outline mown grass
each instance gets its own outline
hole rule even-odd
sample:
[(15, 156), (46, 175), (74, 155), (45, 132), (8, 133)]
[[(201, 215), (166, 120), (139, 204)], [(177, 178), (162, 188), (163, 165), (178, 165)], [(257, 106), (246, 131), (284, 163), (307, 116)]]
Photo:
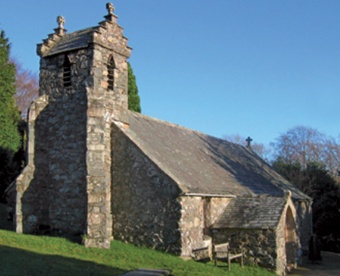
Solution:
[(149, 249), (137, 247), (117, 241), (113, 241), (110, 250), (92, 248), (88, 248), (63, 238), (17, 234), (11, 231), (0, 230), (0, 275), (120, 275), (132, 270), (140, 268), (165, 269), (171, 269), (174, 275), (265, 275), (272, 275), (274, 274), (264, 269), (246, 266), (242, 268), (239, 264), (232, 264), (232, 270), (229, 272), (226, 267), (216, 267), (211, 263), (204, 264), (191, 261), (185, 261), (175, 256)]

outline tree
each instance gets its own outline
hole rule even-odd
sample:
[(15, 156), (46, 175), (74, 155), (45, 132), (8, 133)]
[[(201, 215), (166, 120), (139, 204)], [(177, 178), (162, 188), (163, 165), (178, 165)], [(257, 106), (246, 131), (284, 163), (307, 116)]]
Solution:
[(286, 164), (290, 164), (299, 163), (303, 169), (307, 168), (308, 163), (313, 162), (324, 164), (327, 170), (333, 175), (337, 175), (340, 164), (340, 144), (336, 143), (335, 139), (329, 137), (315, 129), (303, 126), (298, 126), (289, 130), (277, 138), (275, 142), (271, 144), (275, 151), (275, 159), (281, 158)]
[(21, 144), (21, 140), (20, 135), (18, 131), (18, 124), (20, 120), (19, 113), (15, 105), (14, 96), (16, 91), (15, 88), (15, 68), (14, 64), (9, 62), (9, 57), (10, 45), (5, 35), (4, 31), (0, 31), (0, 147), (4, 149), (9, 151), (16, 152), (19, 148)]
[(340, 226), (338, 223), (340, 219), (340, 195), (339, 184), (333, 176), (326, 169), (324, 164), (310, 161), (304, 169), (301, 164), (297, 162), (293, 163), (286, 163), (282, 158), (278, 158), (273, 164), (273, 168), (302, 191), (313, 199), (313, 231), (322, 239), (323, 250), (328, 250), (340, 252)]
[(34, 99), (38, 97), (39, 89), (39, 85), (37, 76), (31, 71), (24, 68), (21, 63), (13, 59), (16, 69), (16, 91), (15, 98), (16, 104), (20, 112), (22, 118), (25, 120), (27, 119), (27, 115), (28, 109)]
[(136, 78), (134, 74), (131, 66), (129, 62), (128, 65), (128, 104), (129, 110), (130, 110), (141, 113), (140, 98), (138, 94), (138, 88), (136, 82)]
[(340, 220), (340, 194), (339, 185), (336, 180), (340, 166), (340, 145), (336, 142), (334, 138), (329, 137), (315, 129), (302, 126), (298, 126), (289, 130), (277, 138), (275, 142), (271, 144), (275, 150), (275, 159), (272, 165), (274, 169), (298, 187), (302, 191), (313, 199), (313, 228), (315, 233), (321, 237), (323, 246), (323, 250), (330, 250), (340, 252), (340, 228), (337, 222)]
[(301, 164), (297, 162), (292, 162), (286, 163), (283, 158), (280, 157), (272, 163), (272, 168), (296, 186), (303, 192), (312, 198), (316, 197), (320, 188), (320, 187), (329, 182), (332, 177), (328, 173), (323, 164), (315, 162), (309, 162), (306, 168), (303, 168)]
[(18, 128), (20, 121), (19, 113), (15, 105), (14, 97), (15, 91), (15, 67), (13, 63), (9, 62), (9, 57), (10, 45), (5, 35), (4, 31), (0, 30), (0, 200), (4, 191), (17, 174), (19, 169), (16, 162), (14, 160), (14, 154), (17, 152), (21, 145), (21, 139)]
[[(255, 142), (251, 144), (251, 149), (258, 155), (265, 160), (268, 160), (268, 157), (270, 153), (270, 149), (268, 148), (264, 145), (264, 144)], [(243, 146), (247, 146), (246, 138), (238, 134), (235, 134), (231, 135), (226, 135), (222, 138), (230, 142), (238, 144)]]
[(302, 171), (301, 164), (297, 162), (292, 162), (286, 163), (284, 159), (282, 157), (278, 157), (275, 161), (272, 162), (272, 166), (274, 170), (278, 172), (281, 175), (292, 183), (296, 185), (301, 191), (307, 194), (310, 194), (309, 187), (304, 187), (300, 185), (301, 171)]

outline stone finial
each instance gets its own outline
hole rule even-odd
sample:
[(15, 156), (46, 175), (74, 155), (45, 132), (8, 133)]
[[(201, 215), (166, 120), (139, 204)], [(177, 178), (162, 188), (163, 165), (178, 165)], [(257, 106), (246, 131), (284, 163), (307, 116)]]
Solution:
[(62, 16), (58, 16), (57, 18), (58, 28), (63, 29), (64, 29), (64, 26), (65, 22), (66, 22), (64, 17)]
[(109, 3), (106, 4), (106, 8), (108, 12), (109, 13), (105, 16), (104, 17), (106, 20), (106, 22), (115, 23), (116, 23), (117, 17), (113, 12), (114, 12), (114, 8), (113, 4), (109, 2)]
[(284, 193), (285, 197), (287, 198), (291, 198), (292, 194), (293, 193), (289, 190), (285, 190)]
[(65, 34), (66, 32), (65, 28), (64, 30), (65, 19), (63, 16), (58, 16), (57, 18), (58, 28), (54, 29), (56, 34), (58, 35), (62, 35), (61, 36)]
[(109, 3), (106, 4), (106, 8), (108, 11), (108, 15), (113, 15), (114, 9), (114, 8), (113, 4), (109, 2)]

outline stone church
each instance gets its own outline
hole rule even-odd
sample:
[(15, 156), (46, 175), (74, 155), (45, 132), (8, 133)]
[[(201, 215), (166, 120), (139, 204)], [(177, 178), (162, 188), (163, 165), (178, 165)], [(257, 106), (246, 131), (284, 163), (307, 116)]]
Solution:
[(249, 148), (137, 113), (128, 110), (128, 69), (127, 60), (132, 52), (118, 23), (112, 4), (107, 4), (108, 12), (104, 20), (96, 26), (69, 33), (64, 28), (64, 17), (58, 17), (58, 27), (36, 48), (40, 59), (40, 87), (39, 96), (31, 105), (28, 118), (28, 164), (16, 181), (15, 225), (17, 233), (38, 233), (48, 230), (62, 236), (82, 236), (85, 246), (109, 248), (112, 238), (173, 253), (182, 257), (190, 257), (193, 249), (212, 243), (230, 242), (233, 247), (244, 250), (247, 260), (275, 270), (278, 274), (282, 274), (289, 265), (296, 265), (303, 251), (307, 249), (307, 241), (311, 234), (311, 200), (283, 178)]

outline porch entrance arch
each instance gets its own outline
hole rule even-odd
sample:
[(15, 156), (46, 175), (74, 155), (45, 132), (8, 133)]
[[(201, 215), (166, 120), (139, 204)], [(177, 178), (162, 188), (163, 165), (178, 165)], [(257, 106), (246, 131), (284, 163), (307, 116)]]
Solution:
[(287, 266), (288, 268), (295, 265), (296, 259), (296, 235), (295, 222), (293, 214), (291, 208), (288, 206), (286, 213), (285, 228), (285, 240), (286, 256), (286, 260)]

